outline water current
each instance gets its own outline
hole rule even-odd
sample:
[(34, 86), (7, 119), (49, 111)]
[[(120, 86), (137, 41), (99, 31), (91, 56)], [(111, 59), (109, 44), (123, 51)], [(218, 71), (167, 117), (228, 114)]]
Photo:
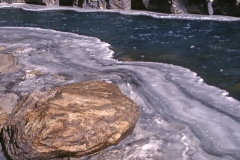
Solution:
[[(165, 15), (165, 19), (141, 15), (133, 16), (135, 12), (127, 14), (99, 12), (85, 13), (64, 10), (38, 11), (33, 7), (34, 12), (17, 9), (1, 8), (0, 13), (0, 43), (5, 49), (1, 51), (5, 54), (10, 53), (18, 57), (19, 64), (23, 67), (17, 71), (7, 74), (0, 77), (1, 84), (8, 86), (8, 91), (24, 95), (48, 87), (89, 80), (99, 80), (117, 84), (123, 93), (135, 101), (141, 109), (141, 115), (133, 133), (116, 146), (111, 147), (96, 155), (82, 158), (96, 160), (116, 159), (137, 160), (158, 160), (162, 159), (173, 160), (240, 160), (240, 102), (229, 96), (223, 89), (230, 91), (230, 95), (239, 99), (240, 67), (240, 47), (239, 42), (240, 32), (240, 21), (225, 21), (226, 17), (220, 17), (210, 20), (199, 20), (202, 16), (193, 16), (191, 20), (187, 20), (184, 16), (170, 20), (171, 15)], [(24, 77), (25, 73), (33, 70), (39, 70), (41, 74), (30, 77)], [(1, 153), (0, 158), (5, 159)]]
[(170, 19), (158, 19), (147, 16), (138, 16), (124, 15), (117, 13), (106, 13), (102, 12), (88, 13), (77, 13), (73, 11), (52, 11), (38, 12), (24, 11), (20, 9), (0, 9), (0, 26), (40, 27), (46, 29), (52, 29), (60, 31), (75, 33), (82, 35), (97, 37), (103, 41), (111, 44), (111, 48), (114, 52), (114, 58), (122, 60), (147, 61), (160, 62), (182, 66), (196, 72), (208, 84), (213, 85), (228, 91), (230, 95), (240, 100), (240, 45), (239, 41), (240, 33), (240, 21), (213, 21)]

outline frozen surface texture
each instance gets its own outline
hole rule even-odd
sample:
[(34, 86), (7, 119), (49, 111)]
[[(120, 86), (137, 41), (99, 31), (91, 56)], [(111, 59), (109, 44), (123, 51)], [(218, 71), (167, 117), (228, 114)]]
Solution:
[[(128, 96), (140, 106), (141, 110), (141, 115), (132, 134), (117, 145), (109, 148), (94, 156), (84, 157), (91, 159), (122, 159), (126, 160), (139, 159), (168, 159), (181, 160), (185, 159), (202, 160), (240, 160), (240, 102), (228, 96), (226, 92), (215, 87), (211, 86), (205, 84), (202, 79), (188, 69), (172, 65), (159, 63), (135, 62), (123, 62), (117, 61), (111, 58), (113, 52), (109, 49), (110, 45), (95, 38), (60, 32), (49, 30), (26, 28), (0, 28), (0, 45), (5, 48), (2, 53), (9, 52), (17, 48), (22, 48), (15, 53), (19, 63), (23, 66), (20, 70), (7, 74), (1, 76), (1, 83), (9, 86), (8, 83), (14, 82), (7, 90), (22, 95), (41, 90), (48, 90), (54, 87), (87, 80), (96, 80), (110, 82), (116, 84), (120, 87), (122, 93)], [(33, 73), (28, 76), (25, 73)]]

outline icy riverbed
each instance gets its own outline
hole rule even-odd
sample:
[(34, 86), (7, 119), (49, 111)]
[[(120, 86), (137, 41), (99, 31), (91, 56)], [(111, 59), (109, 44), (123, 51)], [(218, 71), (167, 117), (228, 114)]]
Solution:
[(91, 157), (84, 157), (87, 159), (145, 159), (169, 159), (180, 160), (184, 159), (205, 160), (225, 160), (240, 159), (240, 102), (228, 96), (226, 92), (216, 87), (206, 85), (202, 79), (188, 69), (181, 67), (168, 64), (147, 62), (123, 62), (112, 59), (113, 51), (109, 50), (110, 45), (96, 38), (61, 32), (36, 28), (6, 27), (0, 27), (0, 46), (6, 48), (0, 52), (7, 54), (11, 53), (18, 58), (18, 63), (22, 65), (22, 68), (14, 72), (0, 76), (0, 84), (7, 89), (3, 92), (13, 92), (19, 95), (24, 95), (37, 90), (42, 90), (65, 84), (89, 80), (98, 80), (118, 84), (122, 92), (136, 102), (141, 107), (141, 116), (132, 135), (128, 137), (116, 146), (111, 147), (100, 153)]

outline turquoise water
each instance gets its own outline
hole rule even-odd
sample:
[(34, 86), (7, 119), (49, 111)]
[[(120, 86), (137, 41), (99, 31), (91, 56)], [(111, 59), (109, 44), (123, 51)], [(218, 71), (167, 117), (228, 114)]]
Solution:
[(0, 26), (13, 26), (36, 27), (47, 29), (52, 29), (60, 31), (76, 33), (82, 35), (97, 37), (111, 45), (111, 49), (115, 52), (114, 57), (121, 60), (140, 61), (148, 61), (168, 63), (185, 67), (197, 73), (208, 84), (213, 85), (228, 91), (231, 95), (240, 101), (240, 45), (239, 41), (240, 33), (240, 22), (223, 22), (209, 21), (156, 19), (145, 16), (137, 16), (123, 15), (116, 13), (79, 13), (72, 11), (52, 11), (38, 12), (24, 11), (20, 9), (0, 9)]

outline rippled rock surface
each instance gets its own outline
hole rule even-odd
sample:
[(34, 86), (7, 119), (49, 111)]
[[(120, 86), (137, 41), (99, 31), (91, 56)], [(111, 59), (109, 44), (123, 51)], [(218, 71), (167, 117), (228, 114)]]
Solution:
[(119, 141), (131, 133), (136, 123), (140, 113), (139, 109), (134, 102), (122, 94), (117, 86), (118, 85), (102, 82), (92, 81), (57, 87), (50, 91), (40, 92), (33, 93), (25, 97), (17, 104), (2, 130), (3, 140), (4, 145), (9, 156), (15, 160), (30, 159), (50, 159), (56, 157), (80, 157), (103, 149), (112, 145), (116, 145)]
[(137, 123), (131, 135), (122, 140), (119, 144), (106, 149), (100, 153), (86, 157), (84, 158), (93, 159), (122, 159), (126, 160), (139, 159), (158, 159), (181, 160), (185, 159), (200, 160), (236, 160), (240, 159), (240, 108), (239, 110), (240, 102), (231, 97), (226, 96), (227, 94), (224, 90), (208, 85), (195, 73), (185, 68), (168, 64), (145, 62), (123, 62), (112, 59), (113, 51), (109, 50), (110, 45), (101, 41), (97, 38), (82, 36), (70, 33), (66, 33), (49, 30), (26, 28), (8, 28), (0, 27), (0, 45), (6, 49), (1, 51), (3, 53), (18, 49), (15, 53), (18, 59), (18, 63), (22, 65), (21, 69), (7, 74), (1, 75), (0, 84), (10, 92), (20, 95), (24, 95), (34, 91), (49, 90), (55, 86), (61, 86), (81, 81), (94, 80), (109, 82), (116, 84), (120, 87), (121, 92), (131, 98), (141, 109), (141, 114)]

